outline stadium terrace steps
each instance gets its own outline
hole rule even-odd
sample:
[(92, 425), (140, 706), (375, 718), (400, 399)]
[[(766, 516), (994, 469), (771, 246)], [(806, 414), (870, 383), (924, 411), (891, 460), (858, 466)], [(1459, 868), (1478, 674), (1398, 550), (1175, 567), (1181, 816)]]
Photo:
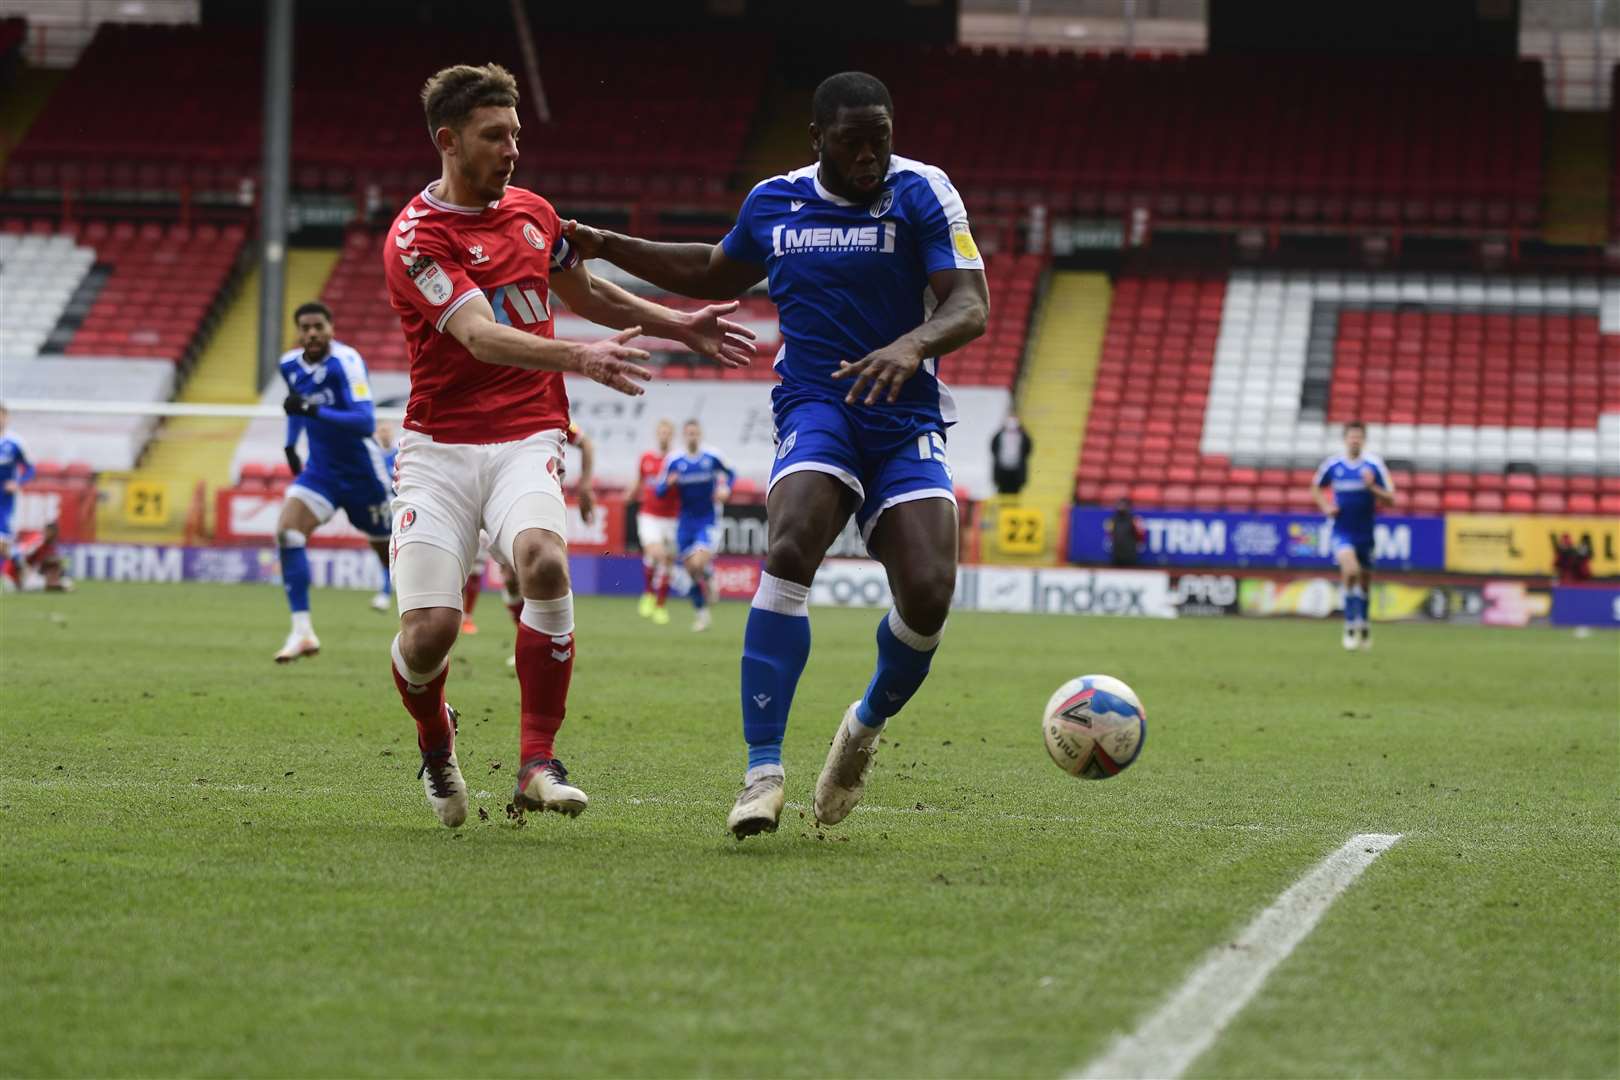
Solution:
[(0, 169), (13, 149), (20, 144), (37, 117), (43, 112), (50, 97), (66, 76), (67, 71), (21, 66), (0, 98)]
[(1610, 206), (1611, 149), (1609, 143), (1609, 117), (1603, 113), (1569, 112), (1548, 112), (1547, 119), (1543, 217), (1545, 239), (1553, 244), (1602, 245), (1607, 240)]
[(1047, 513), (1049, 543), (1056, 543), (1059, 523), (1071, 498), (1070, 477), (1087, 423), (1095, 377), (1112, 295), (1111, 283), (1104, 274), (1060, 271), (1052, 275), (1037, 321), (1017, 396), (1018, 414), (1035, 444), (1029, 467), (1029, 483), (1021, 497), (1024, 503)]
[[(165, 491), (163, 523), (134, 526), (128, 521), (107, 522), (114, 530), (152, 540), (161, 532), (168, 539), (179, 539), (194, 486), (201, 480), (210, 491), (232, 483), (233, 455), (249, 421), (237, 418), (175, 417), (162, 424), (139, 467), (130, 478), (132, 483), (150, 484)], [(256, 269), (247, 275), (178, 398), (181, 402), (203, 404), (257, 404), (260, 398), (257, 382), (257, 339), (260, 272)], [(284, 317), (284, 347), (291, 347), (292, 334), (291, 313), (299, 303), (317, 295), (339, 258), (337, 249), (293, 249), (288, 252)]]
[(812, 105), (812, 91), (789, 86), (779, 75), (769, 85), (754, 128), (744, 150), (735, 187), (744, 193), (763, 179), (790, 171), (809, 163), (812, 159), (807, 131)]

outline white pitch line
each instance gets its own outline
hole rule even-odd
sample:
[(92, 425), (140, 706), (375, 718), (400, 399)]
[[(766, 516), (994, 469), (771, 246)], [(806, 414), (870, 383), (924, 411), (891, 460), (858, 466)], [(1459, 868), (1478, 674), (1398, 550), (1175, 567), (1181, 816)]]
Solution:
[(1284, 892), (1273, 904), (1258, 915), (1231, 944), (1216, 948), (1171, 996), (1130, 1035), (1119, 1037), (1107, 1052), (1071, 1076), (1080, 1080), (1100, 1080), (1116, 1078), (1177, 1078), (1215, 1042), (1222, 1030), (1249, 1003), (1269, 975), (1311, 931), (1330, 906), (1380, 854), (1400, 840), (1402, 834), (1360, 834), (1353, 837)]

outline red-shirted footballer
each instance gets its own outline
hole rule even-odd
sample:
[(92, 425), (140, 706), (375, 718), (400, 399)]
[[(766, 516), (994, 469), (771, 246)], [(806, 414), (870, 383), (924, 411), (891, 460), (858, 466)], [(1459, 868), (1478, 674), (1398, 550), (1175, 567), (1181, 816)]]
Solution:
[(668, 418), (659, 420), (655, 433), (657, 449), (645, 452), (639, 460), (637, 535), (643, 554), (645, 583), (639, 609), (641, 615), (660, 625), (667, 625), (669, 618), (666, 607), (676, 549), (676, 532), (679, 509), (679, 491), (672, 487), (660, 496), (656, 486), (670, 451), (674, 433), (674, 424)]
[[(566, 558), (564, 501), (558, 473), (569, 419), (563, 372), (580, 374), (628, 395), (640, 395), (652, 374), (635, 363), (648, 354), (627, 344), (643, 332), (675, 341), (727, 367), (745, 366), (753, 357), (752, 333), (725, 319), (735, 302), (683, 313), (646, 301), (591, 275), (563, 239), (557, 214), (544, 198), (509, 184), (518, 155), (517, 88), (509, 72), (494, 64), (445, 68), (429, 79), (421, 93), (429, 130), (441, 157), (442, 175), (403, 209), (382, 245), (389, 293), (407, 339), (412, 389), (400, 438), (392, 542), (393, 576), (402, 627), (392, 646), (393, 679), (417, 727), (424, 791), (440, 822), (456, 828), (468, 814), (467, 792), (455, 755), (455, 712), (444, 700), (449, 654), (461, 627), (463, 589), (484, 528), (495, 556), (514, 568), (524, 598), (514, 659), (522, 697), (516, 807), (577, 815), (589, 802), (554, 755), (554, 740), (563, 719), (575, 654), (573, 603)], [(587, 344), (554, 341), (551, 308), (553, 292), (584, 318), (622, 332)]]

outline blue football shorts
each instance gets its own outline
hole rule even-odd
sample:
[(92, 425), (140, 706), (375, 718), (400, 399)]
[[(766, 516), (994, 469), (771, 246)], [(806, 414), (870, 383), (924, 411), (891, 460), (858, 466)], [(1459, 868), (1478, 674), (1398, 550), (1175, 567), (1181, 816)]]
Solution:
[(297, 498), (311, 509), (322, 524), (331, 519), (340, 508), (354, 527), (372, 539), (387, 540), (392, 533), (392, 496), (380, 480), (373, 478), (344, 479), (314, 468), (306, 468), (286, 491), (289, 498)]
[(676, 549), (680, 558), (685, 559), (697, 550), (706, 550), (712, 553), (718, 550), (718, 525), (712, 517), (692, 518), (682, 516), (677, 519), (676, 536)]
[(1331, 534), (1330, 547), (1330, 555), (1336, 562), (1341, 551), (1349, 549), (1354, 551), (1359, 564), (1364, 570), (1373, 568), (1374, 541), (1372, 537), (1351, 535), (1334, 528)]
[(782, 477), (807, 470), (831, 474), (851, 489), (860, 501), (854, 517), (864, 541), (868, 542), (882, 512), (896, 504), (937, 497), (955, 503), (953, 475), (947, 459), (944, 425), (936, 419), (918, 416), (890, 430), (876, 432), (862, 425), (858, 414), (841, 402), (821, 399), (800, 399), (778, 407), (775, 418), (777, 453), (768, 483), (773, 487)]

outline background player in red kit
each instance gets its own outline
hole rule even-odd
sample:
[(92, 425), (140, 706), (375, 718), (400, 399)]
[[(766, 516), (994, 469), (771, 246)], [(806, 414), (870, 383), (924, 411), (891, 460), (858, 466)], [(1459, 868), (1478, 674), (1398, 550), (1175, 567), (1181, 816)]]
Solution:
[[(417, 727), (425, 794), (442, 824), (455, 828), (467, 817), (467, 794), (455, 753), (455, 712), (444, 700), (449, 655), (461, 625), (462, 591), (484, 527), (496, 557), (516, 569), (524, 600), (514, 658), (521, 694), (520, 755), (515, 806), (579, 814), (588, 801), (555, 756), (553, 742), (563, 720), (575, 652), (573, 604), (566, 558), (564, 504), (558, 475), (569, 418), (562, 372), (578, 373), (628, 395), (639, 395), (651, 373), (633, 362), (648, 355), (627, 344), (644, 329), (730, 367), (746, 365), (754, 353), (749, 330), (723, 319), (737, 304), (713, 305), (689, 314), (670, 310), (592, 277), (563, 238), (557, 214), (543, 197), (508, 185), (518, 156), (517, 88), (509, 71), (493, 65), (447, 67), (428, 80), (421, 95), (430, 134), (441, 157), (442, 175), (404, 208), (385, 242), (383, 255), (391, 303), (400, 316), (411, 362), (411, 392), (400, 438), (392, 540), (393, 578), (402, 624), (391, 650), (394, 681)], [(554, 342), (549, 293), (554, 289), (578, 315), (624, 332), (589, 344)]]
[(639, 490), (637, 523), (637, 536), (642, 549), (646, 582), (639, 609), (641, 616), (663, 626), (670, 621), (666, 606), (676, 547), (676, 528), (679, 509), (679, 494), (675, 490), (658, 494), (657, 483), (670, 452), (674, 433), (674, 424), (668, 418), (659, 420), (655, 431), (656, 449), (644, 453), (639, 460)]

